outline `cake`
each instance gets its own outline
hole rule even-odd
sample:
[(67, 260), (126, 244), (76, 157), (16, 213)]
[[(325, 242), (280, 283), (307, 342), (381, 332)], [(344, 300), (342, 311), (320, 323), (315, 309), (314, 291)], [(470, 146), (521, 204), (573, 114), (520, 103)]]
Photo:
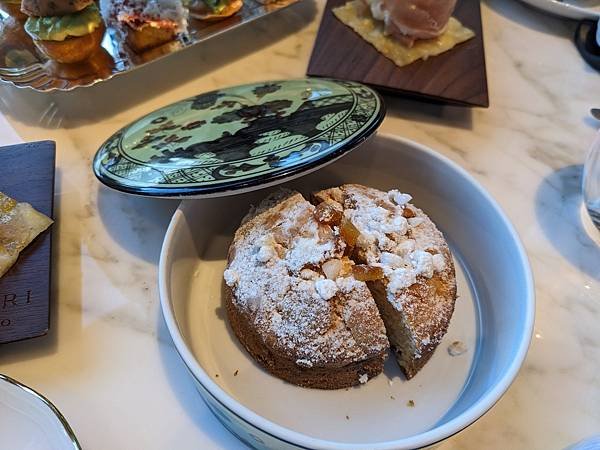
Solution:
[(382, 269), (383, 277), (367, 282), (386, 327), (387, 335), (398, 362), (407, 379), (412, 378), (427, 362), (447, 331), (454, 308), (456, 293), (455, 269), (450, 251), (442, 234), (424, 212), (410, 203), (411, 196), (395, 190), (384, 192), (359, 185), (344, 185), (340, 187), (319, 192), (313, 196), (316, 203), (326, 202), (343, 210), (343, 215), (361, 232), (350, 258), (357, 263)]
[(365, 282), (358, 281), (352, 276), (351, 261), (343, 257), (346, 245), (339, 235), (335, 234), (332, 226), (317, 220), (317, 208), (306, 200), (299, 193), (282, 192), (268, 198), (246, 218), (235, 234), (228, 256), (228, 266), (224, 273), (226, 285), (226, 303), (230, 325), (242, 344), (255, 359), (273, 375), (300, 386), (328, 389), (348, 387), (363, 382), (381, 373), (389, 348), (383, 322)]
[(254, 359), (273, 375), (300, 386), (327, 389), (336, 389), (364, 383), (381, 373), (391, 345), (407, 378), (414, 376), (431, 356), (446, 331), (453, 311), (456, 289), (451, 255), (441, 233), (422, 211), (409, 204), (410, 197), (397, 191), (384, 192), (358, 185), (346, 185), (315, 193), (309, 202), (298, 192), (282, 191), (267, 198), (244, 218), (231, 244), (224, 276), (228, 319), (234, 333)]

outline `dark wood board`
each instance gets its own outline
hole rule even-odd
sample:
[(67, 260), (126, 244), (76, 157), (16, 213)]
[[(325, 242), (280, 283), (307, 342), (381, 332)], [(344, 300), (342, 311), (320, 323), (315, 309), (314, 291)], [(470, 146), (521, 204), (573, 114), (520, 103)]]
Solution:
[(426, 61), (418, 61), (400, 68), (380, 53), (351, 29), (338, 20), (331, 11), (334, 7), (344, 4), (347, 0), (329, 0), (326, 6), (307, 72), (309, 76), (329, 77), (362, 82), (386, 93), (397, 94), (450, 104), (485, 107), (489, 105), (481, 17), (479, 0), (459, 0), (454, 16), (477, 34), (474, 38), (441, 55), (431, 57)]
[[(37, 237), (20, 255), (18, 261), (0, 280), (0, 343), (5, 343), (45, 335), (49, 328), (52, 226)], [(35, 209), (52, 218), (53, 210), (55, 164), (55, 144), (51, 140), (32, 143), (0, 147), (0, 191), (20, 202), (30, 203)]]

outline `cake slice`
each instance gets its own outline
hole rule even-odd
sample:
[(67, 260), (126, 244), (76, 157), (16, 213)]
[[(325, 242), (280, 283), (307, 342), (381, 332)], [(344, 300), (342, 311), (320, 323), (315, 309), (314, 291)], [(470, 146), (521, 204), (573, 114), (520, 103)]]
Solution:
[(351, 184), (318, 192), (313, 195), (313, 203), (342, 213), (341, 232), (348, 242), (347, 254), (368, 274), (367, 283), (376, 302), (384, 322), (389, 340), (401, 368), (408, 379), (412, 378), (428, 361), (447, 330), (454, 308), (456, 293), (455, 271), (451, 254), (444, 237), (425, 213), (410, 203), (411, 197), (396, 190), (385, 192), (359, 185)]
[(246, 217), (236, 232), (229, 251), (227, 268), (224, 273), (226, 293), (226, 306), (230, 325), (239, 340), (256, 361), (273, 375), (300, 386), (327, 389), (338, 389), (363, 383), (382, 372), (389, 346), (384, 327), (374, 300), (365, 282), (355, 278), (353, 274), (354, 263), (345, 256), (346, 245), (334, 223), (341, 218), (341, 212), (315, 207), (298, 193), (282, 191), (266, 199)]

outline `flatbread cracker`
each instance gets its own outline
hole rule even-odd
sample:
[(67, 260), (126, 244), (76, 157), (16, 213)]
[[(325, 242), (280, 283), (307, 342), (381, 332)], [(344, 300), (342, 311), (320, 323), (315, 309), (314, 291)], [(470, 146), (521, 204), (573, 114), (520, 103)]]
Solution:
[(20, 203), (0, 192), (0, 278), (4, 275), (16, 261), (21, 251), (29, 245), (38, 235), (49, 227), (53, 222), (51, 219), (36, 210), (28, 203)]
[(374, 19), (368, 14), (362, 0), (351, 0), (345, 4), (332, 10), (335, 16), (343, 23), (351, 28), (365, 40), (375, 47), (379, 52), (394, 62), (397, 66), (402, 67), (420, 59), (426, 60), (431, 56), (435, 56), (445, 52), (475, 36), (474, 32), (460, 23), (457, 19), (451, 17), (445, 32), (435, 39), (417, 40), (412, 48), (408, 48), (393, 38), (384, 34), (383, 23)]

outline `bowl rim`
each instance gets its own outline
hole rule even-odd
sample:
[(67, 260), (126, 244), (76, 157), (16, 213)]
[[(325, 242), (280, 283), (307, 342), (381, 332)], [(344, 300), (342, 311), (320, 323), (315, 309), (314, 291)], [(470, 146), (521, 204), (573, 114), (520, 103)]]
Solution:
[(61, 427), (61, 430), (72, 445), (72, 450), (82, 450), (81, 445), (76, 436), (72, 428), (65, 417), (57, 407), (45, 396), (36, 390), (28, 386), (5, 374), (0, 373), (0, 381), (19, 389), (20, 392), (40, 403), (44, 408), (44, 412), (52, 417), (53, 416)]
[(362, 450), (366, 445), (373, 450), (411, 449), (431, 445), (446, 439), (462, 430), (473, 423), (491, 409), (512, 384), (527, 354), (533, 331), (535, 308), (535, 294), (533, 277), (526, 252), (514, 227), (498, 204), (473, 176), (455, 162), (424, 145), (411, 140), (386, 133), (377, 133), (378, 137), (394, 141), (424, 153), (456, 172), (468, 182), (473, 189), (477, 190), (490, 205), (509, 233), (517, 250), (521, 269), (525, 280), (525, 316), (523, 321), (522, 336), (515, 357), (499, 381), (471, 406), (458, 416), (442, 425), (419, 434), (391, 441), (365, 444), (356, 444), (332, 441), (312, 437), (290, 429), (270, 421), (238, 402), (217, 385), (202, 368), (186, 344), (180, 332), (173, 310), (168, 285), (169, 266), (171, 261), (170, 253), (177, 228), (180, 224), (187, 206), (186, 202), (181, 203), (172, 218), (165, 235), (160, 255), (158, 280), (160, 301), (164, 319), (177, 351), (194, 377), (211, 397), (240, 419), (277, 439), (302, 448), (313, 448), (327, 450)]
[(576, 5), (555, 0), (522, 0), (523, 2), (556, 16), (578, 20), (591, 19), (596, 19), (600, 18), (600, 12), (589, 9), (591, 8), (581, 7)]

